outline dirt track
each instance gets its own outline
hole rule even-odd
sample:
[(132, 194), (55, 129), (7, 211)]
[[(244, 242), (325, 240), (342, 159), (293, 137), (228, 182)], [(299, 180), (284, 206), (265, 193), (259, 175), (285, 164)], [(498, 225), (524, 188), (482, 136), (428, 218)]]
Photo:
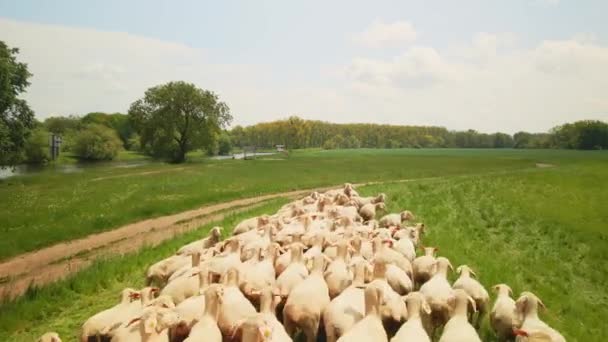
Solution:
[(305, 195), (313, 190), (300, 190), (260, 196), (206, 206), (172, 215), (149, 219), (126, 225), (116, 229), (100, 233), (90, 235), (84, 238), (54, 245), (35, 251), (23, 254), (0, 263), (0, 298), (14, 298), (24, 293), (30, 285), (42, 285), (59, 280), (89, 265), (96, 259), (103, 255), (122, 254), (135, 251), (145, 246), (153, 246), (182, 233), (195, 229), (207, 223), (223, 219), (224, 215), (219, 212), (228, 211), (232, 213), (246, 210), (259, 205), (268, 200), (281, 197), (292, 198)]

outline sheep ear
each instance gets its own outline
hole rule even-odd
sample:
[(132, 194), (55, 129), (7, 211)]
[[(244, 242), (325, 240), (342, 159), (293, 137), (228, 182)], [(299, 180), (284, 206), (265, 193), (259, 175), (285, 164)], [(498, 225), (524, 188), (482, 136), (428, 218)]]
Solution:
[(492, 288), (494, 292), (498, 292), (500, 287), (499, 285), (494, 285)]
[(150, 317), (148, 317), (145, 319), (144, 320), (144, 330), (146, 334), (151, 334), (155, 332), (156, 331), (157, 323), (156, 315), (150, 315)]
[(538, 299), (538, 303), (542, 309), (543, 308), (545, 310), (547, 309), (545, 305), (542, 301), (543, 300)]
[(423, 311), (427, 314), (430, 315), (432, 311), (430, 306), (426, 300), (427, 299), (423, 299), (422, 306)]
[(475, 272), (471, 269), (470, 270), (471, 275), (475, 278), (477, 278), (477, 276)]
[(467, 297), (467, 298), (472, 306), (473, 308), (473, 312), (477, 312), (477, 308), (475, 300), (472, 297), (468, 296)]
[(463, 265), (459, 266), (456, 270), (457, 273), (460, 274), (462, 272), (463, 266), (461, 266)]

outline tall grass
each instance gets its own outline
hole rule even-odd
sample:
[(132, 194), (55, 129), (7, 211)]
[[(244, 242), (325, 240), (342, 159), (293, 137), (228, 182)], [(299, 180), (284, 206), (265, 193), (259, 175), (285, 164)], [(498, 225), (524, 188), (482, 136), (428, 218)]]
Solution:
[(59, 242), (81, 237), (142, 219), (174, 213), (212, 203), (276, 192), (339, 184), (344, 182), (383, 181), (400, 179), (515, 170), (533, 167), (536, 162), (570, 163), (589, 158), (596, 158), (598, 154), (569, 151), (459, 150), (437, 149), (422, 150), (404, 149), (386, 150), (363, 149), (330, 151), (312, 150), (294, 151), (288, 157), (276, 155), (271, 158), (247, 161), (239, 160), (216, 161), (199, 159), (182, 165), (157, 163), (131, 168), (118, 168), (108, 164), (98, 167), (88, 167), (79, 173), (64, 174), (55, 172), (45, 172), (0, 181), (0, 260)]
[(112, 257), (96, 262), (90, 267), (74, 275), (67, 279), (39, 289), (31, 289), (21, 299), (0, 305), (0, 341), (28, 342), (33, 341), (44, 332), (52, 330), (57, 331), (65, 341), (75, 341), (81, 324), (90, 316), (117, 303), (120, 291), (126, 287), (138, 288), (144, 286), (144, 277), (147, 266), (172, 254), (182, 245), (206, 235), (212, 226), (219, 225), (225, 227), (228, 235), (232, 227), (245, 218), (266, 213), (273, 213), (288, 200), (280, 198), (268, 202), (257, 208), (228, 216), (221, 222), (212, 223), (151, 248), (146, 248), (136, 253)]
[[(417, 219), (426, 223), (430, 231), (423, 244), (439, 247), (440, 254), (449, 258), (455, 267), (466, 263), (477, 272), (482, 283), (489, 289), (496, 283), (508, 283), (517, 295), (524, 290), (535, 292), (548, 307), (548, 311), (541, 314), (542, 318), (564, 334), (568, 341), (603, 341), (608, 334), (608, 325), (604, 322), (608, 314), (608, 297), (606, 287), (608, 280), (608, 182), (608, 164), (604, 162), (587, 162), (579, 164), (514, 174), (485, 176), (455, 177), (442, 180), (375, 186), (361, 189), (366, 195), (384, 191), (389, 199), (389, 210), (396, 211), (406, 208), (417, 214)], [(482, 340), (494, 342), (495, 338), (486, 320), (482, 333)]]

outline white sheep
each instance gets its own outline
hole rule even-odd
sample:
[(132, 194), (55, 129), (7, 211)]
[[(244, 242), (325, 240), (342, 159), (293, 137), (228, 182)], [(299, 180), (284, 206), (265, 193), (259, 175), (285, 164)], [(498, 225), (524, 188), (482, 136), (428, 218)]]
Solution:
[(471, 312), (471, 322), (478, 328), (479, 328), (484, 315), (487, 312), (489, 303), (489, 294), (482, 284), (472, 277), (477, 277), (474, 271), (468, 265), (462, 265), (457, 268), (457, 272), (461, 275), (453, 284), (453, 289), (462, 289), (475, 301), (477, 310), (476, 318), (474, 320), (474, 312)]
[(186, 255), (173, 255), (156, 263), (150, 266), (147, 271), (146, 276), (146, 285), (151, 285), (154, 283), (159, 286), (164, 286), (171, 275), (176, 271), (182, 267), (187, 265), (191, 265), (191, 257)]
[(447, 280), (448, 270), (453, 269), (449, 260), (443, 257), (438, 257), (433, 267), (436, 271), (429, 281), (423, 284), (419, 291), (424, 295), (432, 310), (431, 317), (431, 325), (428, 329), (429, 335), (433, 338), (437, 328), (443, 325), (449, 320), (451, 309), (450, 302), (454, 297), (454, 291)]
[(412, 220), (414, 219), (414, 215), (409, 211), (406, 210), (400, 213), (396, 213), (388, 214), (382, 217), (379, 221), (379, 227), (393, 227), (397, 226), (397, 227), (401, 226), (402, 222)]
[(381, 289), (377, 287), (367, 286), (364, 293), (365, 299), (365, 306), (366, 314), (364, 318), (359, 321), (348, 331), (337, 340), (340, 341), (347, 342), (354, 341), (389, 341), (381, 319), (380, 310), (380, 306), (383, 299), (383, 293)]
[(129, 319), (131, 315), (137, 314), (141, 306), (140, 302), (134, 300), (140, 298), (140, 294), (137, 290), (130, 288), (126, 288), (121, 291), (120, 303), (113, 307), (95, 314), (84, 322), (81, 328), (80, 342), (87, 342), (90, 336), (95, 336), (99, 337), (108, 333), (113, 328), (120, 325), (125, 319)]
[[(557, 331), (540, 319), (538, 315), (538, 307), (545, 308), (544, 303), (534, 294), (530, 292), (522, 292), (522, 293), (516, 302), (516, 321), (514, 326), (530, 335), (536, 333), (542, 333), (549, 336), (551, 342), (566, 342), (565, 338)], [(525, 337), (517, 336), (516, 341), (525, 341)]]
[(199, 279), (199, 295), (195, 295), (184, 300), (176, 306), (175, 310), (179, 315), (181, 319), (178, 329), (172, 330), (170, 331), (171, 339), (176, 340), (188, 335), (190, 328), (196, 321), (201, 319), (204, 313), (205, 303), (205, 296), (204, 294), (207, 288), (211, 283), (211, 274), (205, 268), (201, 268), (199, 271), (191, 276), (197, 276)]
[(366, 261), (361, 260), (353, 265), (354, 269), (353, 273), (354, 277), (352, 284), (339, 295), (331, 301), (324, 311), (322, 315), (326, 336), (326, 342), (334, 342), (347, 331), (357, 322), (365, 316), (365, 310), (364, 289), (361, 287), (364, 285), (368, 266)]
[(59, 336), (56, 332), (48, 332), (44, 334), (36, 341), (39, 342), (62, 342), (62, 341)]
[(217, 284), (212, 284), (204, 291), (204, 300), (205, 304), (203, 313), (193, 324), (188, 337), (183, 342), (194, 342), (199, 341), (218, 342), (222, 342), (222, 335), (218, 325), (218, 319), (220, 308), (223, 302), (223, 298), (224, 292), (223, 285)]
[(515, 302), (510, 296), (512, 292), (511, 288), (505, 284), (498, 284), (493, 287), (494, 291), (497, 292), (497, 297), (490, 314), (490, 324), (500, 340), (505, 340), (513, 338), (513, 329), (515, 310), (516, 309)]
[(376, 213), (379, 211), (386, 211), (386, 207), (384, 203), (380, 202), (381, 203), (374, 203), (376, 204), (369, 203), (362, 206), (359, 210), (359, 214), (365, 222), (373, 219), (376, 217)]
[(353, 249), (346, 240), (343, 240), (337, 244), (337, 256), (334, 260), (330, 262), (324, 275), (329, 291), (330, 298), (334, 298), (340, 294), (343, 290), (351, 284), (352, 280), (352, 276), (349, 271), (347, 265), (348, 251)]
[(237, 235), (254, 230), (263, 226), (269, 223), (269, 219), (268, 215), (262, 215), (262, 216), (250, 218), (243, 221), (238, 224), (233, 230), (233, 235)]
[(239, 272), (238, 268), (230, 268), (223, 278), (224, 289), (223, 300), (218, 318), (218, 325), (224, 336), (232, 336), (234, 333), (234, 323), (252, 315), (256, 314), (255, 308), (243, 294), (239, 289)]
[(283, 298), (287, 298), (287, 297), (295, 286), (305, 279), (310, 274), (304, 262), (303, 251), (304, 245), (300, 243), (294, 243), (290, 245), (291, 256), (292, 258), (291, 262), (284, 272), (279, 275), (276, 281), (276, 286), (277, 290)]
[(180, 255), (182, 254), (186, 255), (196, 253), (203, 253), (207, 249), (212, 248), (216, 243), (220, 241), (222, 228), (216, 226), (211, 229), (208, 236), (204, 238), (190, 243), (185, 245), (178, 250), (176, 254)]
[(434, 268), (436, 261), (435, 254), (438, 250), (438, 248), (432, 247), (423, 247), (424, 255), (416, 258), (412, 262), (414, 286), (419, 288), (433, 276)]
[(178, 314), (171, 309), (161, 308), (154, 306), (149, 306), (144, 309), (141, 316), (130, 321), (127, 325), (126, 329), (118, 329), (113, 332), (111, 342), (131, 342), (135, 341), (150, 342), (169, 342), (168, 330), (178, 324), (180, 319)]
[(430, 338), (424, 327), (421, 314), (423, 314), (427, 316), (431, 314), (431, 309), (424, 296), (424, 295), (419, 292), (412, 292), (404, 297), (408, 312), (408, 317), (407, 322), (403, 324), (395, 335), (391, 340), (391, 342), (431, 342)]
[(309, 276), (303, 281), (298, 284), (289, 294), (283, 310), (283, 322), (288, 335), (294, 337), (297, 328), (301, 328), (306, 337), (307, 342), (315, 342), (317, 337), (321, 320), (321, 314), (330, 301), (329, 292), (328, 287), (323, 277), (323, 273), (325, 264), (325, 255), (317, 255), (313, 261), (313, 268)]
[(450, 301), (454, 311), (453, 315), (446, 324), (443, 331), (439, 342), (481, 342), (481, 341), (474, 327), (468, 322), (468, 309), (470, 304), (475, 312), (476, 310), (475, 301), (463, 289), (456, 289), (454, 292), (454, 296)]

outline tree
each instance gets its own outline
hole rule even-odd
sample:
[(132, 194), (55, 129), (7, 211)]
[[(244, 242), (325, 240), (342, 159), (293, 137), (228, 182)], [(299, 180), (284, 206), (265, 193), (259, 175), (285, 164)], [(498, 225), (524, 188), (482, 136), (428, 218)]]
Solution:
[(201, 89), (192, 84), (181, 81), (177, 81), (150, 88), (145, 92), (145, 96), (132, 104), (128, 114), (133, 125), (140, 135), (143, 149), (154, 156), (168, 159), (174, 162), (183, 162), (187, 152), (195, 149), (208, 147), (220, 133), (221, 129), (228, 125), (232, 119), (229, 108), (225, 103), (220, 101), (217, 95), (210, 91)]
[(28, 79), (33, 75), (27, 70), (27, 64), (18, 62), (16, 58), (19, 51), (17, 48), (9, 48), (4, 42), (0, 41), (0, 167), (5, 166), (12, 166), (19, 162), (22, 158), (26, 142), (31, 130), (34, 126), (34, 114), (25, 101), (18, 98), (18, 95), (24, 92), (29, 85)]
[(229, 155), (232, 150), (232, 143), (231, 138), (229, 134), (225, 132), (222, 132), (221, 136), (220, 134), (218, 145), (219, 143), (218, 150), (219, 155)]
[(50, 159), (49, 132), (41, 128), (37, 128), (30, 134), (26, 142), (25, 147), (25, 161), (30, 164), (43, 164), (47, 163)]
[(75, 138), (73, 150), (78, 158), (86, 160), (110, 160), (114, 159), (122, 147), (122, 143), (115, 131), (102, 125), (93, 124), (78, 132)]

